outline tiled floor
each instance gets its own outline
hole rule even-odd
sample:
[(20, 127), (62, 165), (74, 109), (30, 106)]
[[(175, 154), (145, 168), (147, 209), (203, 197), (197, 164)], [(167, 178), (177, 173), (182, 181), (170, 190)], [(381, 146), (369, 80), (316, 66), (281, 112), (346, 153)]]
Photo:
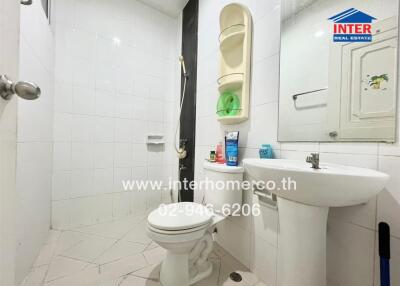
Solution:
[[(165, 252), (146, 236), (146, 216), (140, 217), (131, 217), (121, 220), (78, 228), (66, 231), (51, 231), (47, 243), (43, 247), (30, 273), (21, 286), (146, 286), (159, 286), (159, 268)], [(257, 286), (265, 285), (258, 281), (257, 277), (253, 274), (219, 246), (215, 245), (214, 250), (210, 257), (214, 267), (212, 275), (208, 278), (196, 284), (198, 286), (218, 286), (222, 285)], [(233, 271), (239, 272), (243, 278), (242, 282), (237, 283), (230, 280), (228, 276)]]

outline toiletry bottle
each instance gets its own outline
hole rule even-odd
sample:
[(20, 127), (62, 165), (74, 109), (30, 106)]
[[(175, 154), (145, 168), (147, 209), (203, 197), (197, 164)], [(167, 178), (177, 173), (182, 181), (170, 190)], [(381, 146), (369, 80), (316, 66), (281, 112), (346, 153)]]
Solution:
[(225, 163), (223, 151), (223, 146), (222, 142), (219, 142), (216, 148), (216, 162), (221, 164)]
[(212, 162), (216, 162), (216, 152), (214, 151), (210, 151), (210, 156), (209, 161)]
[(259, 150), (259, 155), (261, 159), (271, 159), (273, 158), (273, 154), (271, 145), (269, 144), (262, 144), (261, 148)]
[(239, 131), (233, 131), (235, 132), (230, 131), (232, 132), (226, 132), (225, 138), (225, 142), (226, 164), (229, 166), (238, 166), (239, 160), (239, 153), (238, 155), (239, 149)]

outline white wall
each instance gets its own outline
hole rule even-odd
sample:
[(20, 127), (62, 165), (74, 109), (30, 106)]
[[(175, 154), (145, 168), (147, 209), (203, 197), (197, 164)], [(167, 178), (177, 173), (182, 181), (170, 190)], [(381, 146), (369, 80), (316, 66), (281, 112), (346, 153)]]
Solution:
[[(132, 214), (139, 214), (157, 205), (162, 199), (162, 192), (125, 192), (122, 188), (121, 180), (138, 179), (155, 179), (160, 180), (176, 174), (177, 164), (172, 149), (172, 130), (177, 91), (175, 87), (178, 55), (176, 48), (178, 21), (137, 1), (129, 0), (110, 1), (68, 0), (55, 1), (56, 53), (55, 87), (54, 146), (52, 224), (54, 228), (65, 228), (106, 221)], [(149, 133), (163, 133), (168, 143), (164, 148), (147, 148), (144, 137)]]
[(52, 162), (53, 136), (53, 79), (54, 71), (53, 48), (53, 36), (50, 26), (42, 8), (40, 1), (34, 1), (31, 6), (21, 6), (20, 54), (19, 77), (14, 80), (24, 80), (34, 82), (40, 86), (42, 93), (41, 97), (34, 101), (29, 101), (18, 99), (17, 138), (17, 239), (16, 286), (20, 283), (31, 267), (41, 247), (45, 243), (50, 227), (51, 203)]
[[(231, 1), (200, 0), (199, 43), (196, 151), (196, 179), (201, 179), (203, 175), (202, 166), (204, 159), (221, 139), (225, 130), (240, 130), (240, 158), (258, 157), (258, 148), (263, 143), (272, 143), (276, 156), (283, 158), (305, 160), (306, 155), (313, 151), (320, 152), (322, 161), (366, 167), (381, 170), (390, 174), (392, 178), (387, 190), (365, 205), (346, 208), (336, 208), (331, 210), (328, 225), (328, 286), (371, 286), (379, 280), (376, 232), (378, 222), (387, 221), (392, 227), (392, 285), (400, 285), (400, 204), (400, 176), (398, 172), (400, 165), (400, 143), (392, 145), (374, 143), (366, 144), (346, 143), (316, 144), (277, 143), (278, 114), (280, 7), (280, 0), (247, 0), (235, 1), (248, 5), (252, 12), (254, 24), (253, 70), (250, 120), (235, 126), (222, 126), (217, 122), (215, 112), (215, 103), (217, 99), (218, 55), (218, 16), (222, 7)], [(218, 241), (229, 251), (243, 263), (252, 269), (269, 286), (277, 285), (277, 259), (278, 213), (264, 206), (260, 217), (235, 218), (224, 221), (219, 228)], [(245, 193), (245, 202), (258, 201), (251, 194)], [(195, 193), (196, 200), (201, 201), (202, 193)]]

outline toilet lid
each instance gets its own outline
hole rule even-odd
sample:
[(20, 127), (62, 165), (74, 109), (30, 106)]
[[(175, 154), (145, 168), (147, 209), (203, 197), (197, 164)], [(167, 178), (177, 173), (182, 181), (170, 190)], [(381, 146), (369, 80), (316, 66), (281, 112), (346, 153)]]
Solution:
[(180, 230), (189, 229), (201, 226), (210, 223), (212, 219), (212, 212), (204, 206), (200, 204), (187, 202), (180, 202), (182, 203), (177, 203), (165, 205), (160, 206), (159, 208), (151, 212), (148, 217), (148, 224), (157, 229), (164, 230)]

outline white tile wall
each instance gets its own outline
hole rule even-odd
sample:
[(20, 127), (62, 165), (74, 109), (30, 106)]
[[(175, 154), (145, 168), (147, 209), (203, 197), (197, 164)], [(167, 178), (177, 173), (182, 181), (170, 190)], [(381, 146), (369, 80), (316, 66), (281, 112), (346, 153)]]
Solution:
[[(17, 240), (16, 275), (16, 286), (20, 283), (28, 272), (40, 250), (41, 246), (45, 243), (50, 226), (52, 184), (53, 120), (53, 97), (54, 57), (53, 48), (54, 40), (53, 33), (41, 5), (40, 1), (34, 1), (32, 6), (21, 6), (20, 35), (20, 52), (19, 79), (34, 82), (40, 86), (42, 93), (40, 98), (34, 101), (27, 101), (18, 99), (18, 109), (17, 126), (18, 130), (17, 147), (17, 179), (16, 183), (17, 189)], [(59, 190), (60, 196), (65, 191)], [(57, 132), (56, 136), (63, 136)], [(59, 121), (64, 122), (61, 117)]]
[[(312, 151), (321, 152), (321, 160), (328, 162), (336, 162), (382, 170), (393, 176), (386, 190), (366, 205), (344, 208), (335, 208), (330, 211), (328, 237), (328, 274), (329, 286), (361, 286), (372, 285), (379, 277), (374, 263), (378, 259), (375, 245), (376, 226), (379, 221), (386, 221), (391, 225), (393, 246), (392, 268), (397, 270), (400, 266), (399, 244), (400, 238), (400, 186), (398, 170), (400, 166), (400, 143), (394, 145), (371, 143), (337, 143), (333, 144), (305, 143), (277, 143), (278, 114), (279, 60), (279, 38), (280, 12), (279, 1), (251, 0), (234, 1), (247, 5), (252, 12), (254, 25), (253, 70), (250, 120), (235, 126), (220, 126), (216, 119), (214, 108), (218, 92), (216, 87), (218, 55), (218, 18), (221, 8), (232, 1), (201, 0), (199, 11), (199, 45), (197, 115), (196, 124), (196, 158), (195, 177), (200, 180), (203, 176), (202, 161), (222, 138), (224, 130), (240, 130), (240, 154), (241, 158), (258, 156), (258, 147), (265, 142), (273, 144), (276, 157), (304, 160), (305, 156)], [(277, 213), (267, 208), (262, 208), (262, 216), (248, 220), (225, 220), (218, 235), (222, 245), (244, 264), (249, 267), (269, 286), (276, 286), (276, 268), (277, 238), (279, 234)], [(399, 271), (392, 270), (392, 284), (397, 285), (400, 278)], [(203, 197), (201, 193), (195, 193), (195, 199), (200, 202)]]
[(328, 285), (368, 285), (372, 286), (374, 281), (374, 258), (375, 232), (368, 229), (332, 219), (330, 219), (328, 225), (327, 248), (327, 269)]
[[(59, 0), (54, 3), (55, 7), (54, 21), (56, 37), (55, 50), (55, 82), (54, 149), (52, 223), (53, 228), (66, 228), (114, 219), (133, 213), (138, 214), (146, 210), (146, 206), (153, 206), (162, 201), (159, 192), (147, 196), (136, 192), (128, 193), (123, 190), (121, 180), (154, 178), (159, 181), (177, 173), (177, 163), (172, 151), (172, 130), (179, 91), (175, 86), (179, 64), (177, 60), (179, 53), (177, 48), (178, 20), (165, 15), (137, 1), (129, 0), (113, 1)], [(167, 143), (164, 149), (148, 149), (145, 143), (145, 136), (149, 133), (163, 133), (166, 137)]]

